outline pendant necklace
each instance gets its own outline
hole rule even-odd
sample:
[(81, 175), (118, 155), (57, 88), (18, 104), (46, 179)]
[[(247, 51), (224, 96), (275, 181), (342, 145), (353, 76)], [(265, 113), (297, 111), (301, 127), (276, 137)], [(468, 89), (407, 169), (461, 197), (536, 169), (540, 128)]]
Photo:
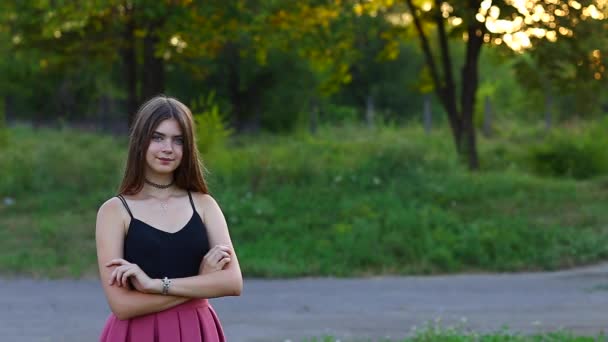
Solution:
[(163, 201), (161, 199), (160, 204), (161, 210), (166, 213), (168, 209), (168, 197), (167, 200)]
[[(169, 184), (163, 185), (155, 183), (152, 182), (147, 179), (144, 178), (144, 182), (149, 185), (158, 189), (166, 189), (173, 185), (175, 180), (173, 179)], [(168, 210), (168, 203), (171, 196), (171, 194), (169, 194), (169, 196), (165, 199), (164, 200), (157, 198), (159, 200), (161, 209), (165, 215)]]

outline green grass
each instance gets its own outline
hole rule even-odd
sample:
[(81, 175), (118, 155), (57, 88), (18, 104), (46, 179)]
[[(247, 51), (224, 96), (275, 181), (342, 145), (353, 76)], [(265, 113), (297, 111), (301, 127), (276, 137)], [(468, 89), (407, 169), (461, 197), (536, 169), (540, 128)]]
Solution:
[(408, 338), (395, 340), (393, 339), (382, 339), (378, 340), (364, 339), (354, 339), (350, 340), (336, 339), (332, 337), (315, 338), (304, 340), (307, 342), (367, 342), (373, 341), (386, 342), (484, 342), (604, 342), (607, 338), (604, 334), (596, 337), (575, 335), (565, 332), (559, 332), (540, 334), (528, 335), (524, 335), (505, 333), (490, 333), (486, 334), (474, 333), (448, 332), (427, 332)]
[(411, 329), (408, 337), (397, 339), (386, 338), (374, 339), (365, 338), (345, 339), (338, 339), (332, 336), (313, 337), (302, 341), (306, 342), (369, 342), (373, 341), (382, 342), (490, 342), (603, 342), (608, 340), (608, 336), (603, 332), (595, 336), (577, 335), (569, 331), (563, 329), (550, 332), (540, 332), (525, 334), (514, 332), (505, 326), (501, 330), (483, 333), (471, 330), (461, 323), (457, 326), (442, 326), (439, 322), (425, 324), (421, 329)]
[[(211, 150), (205, 157), (211, 191), (225, 213), (245, 276), (282, 277), (321, 275), (354, 276), (378, 274), (423, 274), (471, 271), (502, 271), (547, 270), (595, 262), (608, 257), (608, 213), (605, 209), (608, 183), (604, 178), (581, 180), (538, 177), (529, 172), (522, 157), (531, 144), (526, 137), (511, 135), (480, 142), (484, 170), (472, 174), (463, 169), (455, 158), (447, 130), (439, 130), (427, 137), (420, 128), (383, 127), (372, 131), (359, 127), (323, 128), (315, 138), (303, 133), (286, 136), (240, 137), (227, 148)], [(94, 230), (96, 210), (103, 201), (114, 194), (120, 180), (126, 147), (126, 139), (65, 130), (60, 131), (40, 130), (18, 127), (10, 130), (9, 143), (1, 146), (0, 173), (0, 272), (47, 276), (79, 276), (96, 273)], [(15, 204), (9, 206), (1, 202), (4, 197), (14, 198)]]

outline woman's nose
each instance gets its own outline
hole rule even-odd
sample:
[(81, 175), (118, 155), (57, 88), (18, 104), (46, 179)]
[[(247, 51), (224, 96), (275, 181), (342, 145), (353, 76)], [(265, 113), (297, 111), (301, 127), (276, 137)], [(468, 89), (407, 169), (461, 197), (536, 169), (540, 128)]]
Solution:
[(162, 147), (163, 152), (172, 153), (173, 151), (173, 145), (168, 139), (164, 141), (163, 148)]

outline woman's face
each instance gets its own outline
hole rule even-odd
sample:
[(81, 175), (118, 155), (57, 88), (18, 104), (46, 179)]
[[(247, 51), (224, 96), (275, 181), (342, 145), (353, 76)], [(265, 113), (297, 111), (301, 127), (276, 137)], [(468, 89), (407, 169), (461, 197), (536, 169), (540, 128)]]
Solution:
[(183, 154), (183, 148), (184, 140), (181, 128), (175, 119), (171, 118), (161, 122), (152, 135), (148, 149), (146, 153), (146, 160), (147, 168), (154, 173), (163, 174), (171, 173), (176, 170), (180, 164)]

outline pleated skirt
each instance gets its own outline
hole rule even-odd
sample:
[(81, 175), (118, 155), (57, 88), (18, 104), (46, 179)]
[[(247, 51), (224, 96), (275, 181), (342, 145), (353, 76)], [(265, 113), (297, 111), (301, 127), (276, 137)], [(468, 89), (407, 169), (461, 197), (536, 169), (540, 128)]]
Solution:
[(124, 320), (118, 319), (113, 313), (108, 317), (100, 338), (100, 342), (225, 342), (223, 331), (217, 315), (206, 299), (194, 299), (164, 311)]

